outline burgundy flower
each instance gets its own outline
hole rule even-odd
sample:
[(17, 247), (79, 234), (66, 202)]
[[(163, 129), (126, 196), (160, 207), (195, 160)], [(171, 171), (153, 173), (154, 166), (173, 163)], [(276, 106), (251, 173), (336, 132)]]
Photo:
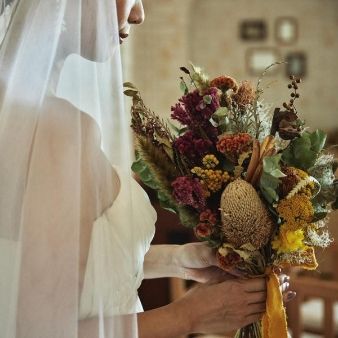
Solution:
[(172, 112), (171, 117), (179, 122), (184, 125), (190, 126), (194, 124), (200, 124), (204, 122), (209, 120), (210, 118), (220, 106), (218, 88), (212, 87), (205, 92), (203, 96), (196, 90), (187, 94), (180, 98), (178, 103), (170, 109)]
[(191, 131), (187, 131), (185, 134), (177, 138), (174, 143), (174, 147), (179, 151), (179, 153), (183, 155), (194, 162), (198, 161), (206, 154), (211, 151), (213, 145), (211, 141), (203, 139), (197, 136)]
[(173, 192), (173, 196), (179, 204), (190, 206), (196, 209), (200, 210), (204, 208), (206, 203), (205, 192), (201, 184), (198, 179), (184, 176), (177, 178), (172, 184)]
[(211, 224), (212, 225), (216, 225), (217, 223), (217, 215), (210, 210), (211, 209), (207, 209), (200, 213), (199, 218), (201, 222), (207, 222)]

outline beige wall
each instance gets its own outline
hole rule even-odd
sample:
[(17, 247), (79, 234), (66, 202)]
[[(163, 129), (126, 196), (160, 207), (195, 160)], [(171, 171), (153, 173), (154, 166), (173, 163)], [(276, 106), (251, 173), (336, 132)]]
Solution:
[[(308, 57), (308, 72), (301, 89), (303, 96), (298, 105), (301, 114), (311, 126), (325, 128), (338, 127), (338, 0), (143, 0), (146, 13), (146, 20), (144, 24), (133, 31), (132, 38), (123, 48), (128, 58), (126, 73), (126, 78), (134, 83), (140, 88), (147, 103), (151, 108), (165, 117), (169, 115), (171, 106), (181, 94), (178, 88), (179, 66), (186, 65), (189, 60), (204, 67), (212, 75), (227, 73), (239, 79), (256, 79), (247, 73), (245, 65), (245, 53), (248, 47), (277, 47), (283, 57), (289, 51), (305, 51)], [(293, 16), (299, 20), (299, 37), (296, 43), (288, 47), (279, 47), (274, 38), (273, 31), (275, 19), (279, 16)], [(264, 18), (268, 25), (268, 39), (262, 43), (241, 41), (238, 37), (238, 22), (245, 18)], [(287, 80), (282, 69), (273, 79), (278, 80), (265, 94), (266, 101), (279, 105), (289, 97), (286, 87)]]

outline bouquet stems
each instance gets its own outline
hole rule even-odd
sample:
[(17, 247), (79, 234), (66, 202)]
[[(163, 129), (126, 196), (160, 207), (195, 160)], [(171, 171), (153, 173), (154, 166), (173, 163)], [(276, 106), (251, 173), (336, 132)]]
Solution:
[(245, 327), (238, 330), (234, 338), (261, 338), (263, 337), (262, 333), (262, 329), (261, 322), (256, 322), (245, 326)]

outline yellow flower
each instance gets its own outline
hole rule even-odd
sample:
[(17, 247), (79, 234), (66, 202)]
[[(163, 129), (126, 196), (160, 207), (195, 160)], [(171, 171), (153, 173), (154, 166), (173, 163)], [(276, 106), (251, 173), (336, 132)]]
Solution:
[(219, 162), (215, 155), (211, 154), (206, 154), (202, 160), (203, 165), (208, 169), (211, 169), (216, 167), (219, 163)]
[(229, 174), (225, 171), (209, 169), (203, 169), (199, 167), (195, 167), (190, 171), (197, 176), (202, 180), (203, 180), (203, 184), (207, 187), (206, 188), (212, 192), (216, 192), (220, 190), (223, 186), (224, 183), (228, 182), (230, 178)]
[(298, 168), (293, 167), (289, 167), (293, 170), (294, 170), (297, 175), (302, 179), (304, 179), (308, 177), (309, 175), (304, 171)]
[(314, 214), (314, 210), (310, 198), (305, 194), (297, 194), (292, 197), (288, 199), (282, 199), (278, 205), (277, 210), (279, 214), (285, 221), (289, 222), (293, 222), (296, 220), (302, 220), (307, 222), (311, 222)]
[(275, 237), (275, 238), (272, 242), (272, 248), (278, 252), (279, 253), (288, 253), (296, 251), (301, 251), (306, 249), (307, 247), (304, 243), (304, 235), (303, 230), (299, 229), (294, 231), (295, 230), (290, 230), (288, 227), (283, 224), (280, 229), (279, 235)]

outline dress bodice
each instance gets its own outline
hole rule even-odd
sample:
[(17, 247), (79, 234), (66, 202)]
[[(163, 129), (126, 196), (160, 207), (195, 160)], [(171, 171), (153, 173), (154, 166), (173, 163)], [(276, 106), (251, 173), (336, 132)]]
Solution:
[[(144, 257), (149, 248), (155, 229), (156, 213), (150, 203), (147, 195), (137, 182), (117, 169), (120, 180), (120, 191), (112, 206), (106, 210), (93, 224), (91, 239), (80, 304), (79, 315), (80, 319), (97, 316), (99, 309), (103, 309), (104, 315), (109, 316), (120, 314), (136, 313), (142, 311), (142, 306), (139, 300), (137, 292), (143, 278), (143, 267)], [(131, 217), (132, 229), (124, 221), (126, 214)]]

